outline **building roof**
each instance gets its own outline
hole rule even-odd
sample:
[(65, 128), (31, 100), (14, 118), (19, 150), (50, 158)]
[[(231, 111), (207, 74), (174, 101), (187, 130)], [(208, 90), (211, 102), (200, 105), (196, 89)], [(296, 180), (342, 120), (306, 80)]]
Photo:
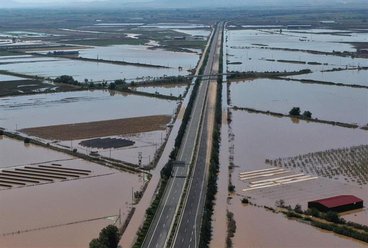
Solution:
[(313, 202), (323, 205), (328, 208), (332, 208), (341, 206), (345, 205), (354, 204), (358, 202), (362, 202), (363, 200), (359, 198), (352, 195), (338, 195), (340, 196), (336, 196), (328, 198), (312, 201)]

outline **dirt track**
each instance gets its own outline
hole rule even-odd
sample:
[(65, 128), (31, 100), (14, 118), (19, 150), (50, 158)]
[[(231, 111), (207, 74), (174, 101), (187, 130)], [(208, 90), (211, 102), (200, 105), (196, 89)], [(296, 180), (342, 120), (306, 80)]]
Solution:
[(158, 115), (154, 116), (150, 116), (130, 118), (95, 122), (60, 125), (22, 129), (21, 131), (29, 135), (51, 140), (71, 140), (86, 139), (100, 137), (146, 132), (165, 129), (167, 124), (171, 121), (171, 117), (166, 115)]

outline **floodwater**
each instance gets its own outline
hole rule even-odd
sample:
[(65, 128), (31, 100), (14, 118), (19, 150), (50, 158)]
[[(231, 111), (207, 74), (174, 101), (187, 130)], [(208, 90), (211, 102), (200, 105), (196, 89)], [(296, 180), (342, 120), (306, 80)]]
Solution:
[(17, 76), (4, 75), (0, 74), (0, 82), (3, 81), (13, 81), (20, 80), (24, 80), (24, 78), (16, 77)]
[(9, 31), (7, 32), (0, 32), (0, 37), (9, 37), (26, 38), (37, 38), (53, 36), (53, 35), (45, 33), (36, 32), (24, 31)]
[(360, 242), (320, 230), (307, 224), (301, 223), (294, 220), (290, 220), (280, 214), (276, 214), (257, 207), (242, 205), (239, 198), (235, 198), (229, 206), (230, 210), (234, 213), (234, 217), (236, 221), (237, 228), (233, 242), (234, 247), (252, 247), (275, 248), (300, 248), (319, 247), (323, 248), (340, 247), (366, 247), (366, 243)]
[[(368, 70), (342, 70), (342, 71), (320, 72), (315, 72), (307, 74), (300, 75), (294, 76), (290, 76), (290, 78), (301, 79), (308, 79), (313, 80), (330, 82), (346, 84), (352, 84), (368, 86), (368, 80), (367, 82), (368, 74)], [(368, 66), (368, 59), (367, 58), (365, 65), (363, 66)]]
[[(230, 147), (234, 146), (234, 152), (230, 154), (234, 159), (235, 166), (232, 173), (232, 182), (235, 186), (236, 193), (250, 198), (251, 202), (273, 207), (276, 201), (282, 199), (289, 205), (301, 204), (305, 210), (308, 201), (343, 194), (352, 194), (368, 201), (367, 187), (360, 187), (339, 181), (320, 177), (312, 180), (244, 192), (241, 190), (248, 187), (245, 183), (239, 180), (239, 172), (270, 168), (265, 164), (265, 160), (274, 158), (291, 156), (340, 147), (349, 147), (355, 145), (368, 143), (368, 133), (364, 131), (331, 126), (325, 124), (309, 123), (302, 121), (295, 123), (290, 118), (277, 118), (260, 114), (252, 114), (242, 111), (232, 111), (231, 131), (234, 135), (234, 142), (230, 141)], [(234, 239), (234, 247), (247, 244), (247, 247), (275, 247), (274, 244), (278, 244), (282, 247), (296, 247), (294, 242), (307, 247), (313, 247), (310, 235), (322, 236), (318, 240), (318, 247), (339, 247), (331, 244), (342, 241), (342, 247), (359, 247), (359, 243), (344, 238), (340, 238), (333, 234), (320, 231), (307, 225), (288, 221), (285, 217), (258, 210), (252, 211), (240, 204), (241, 197), (235, 196), (228, 208), (234, 213), (237, 224), (237, 232)], [(282, 235), (290, 234), (291, 229), (297, 236), (292, 239), (288, 239)], [(367, 219), (355, 219), (358, 223), (367, 224)], [(308, 239), (304, 240), (305, 234), (299, 237), (298, 233), (308, 232)], [(352, 218), (353, 215), (343, 217), (347, 219)], [(293, 173), (299, 173), (298, 167)], [(355, 242), (350, 246), (347, 242)], [(276, 224), (270, 224), (274, 220)], [(271, 227), (273, 231), (266, 229)]]
[[(309, 69), (313, 71), (318, 71), (336, 68), (356, 68), (368, 65), (368, 59), (319, 54), (315, 54), (299, 51), (285, 51), (281, 49), (295, 49), (316, 51), (323, 52), (344, 51), (356, 51), (350, 44), (333, 42), (333, 38), (339, 39), (340, 36), (332, 35), (330, 40), (324, 39), (309, 42), (299, 40), (298, 33), (294, 36), (289, 34), (287, 35), (278, 33), (273, 30), (226, 30), (227, 43), (226, 54), (228, 65), (228, 71), (257, 71), (261, 72), (268, 71), (296, 71), (304, 69)], [(365, 40), (367, 34), (352, 36), (351, 40), (356, 42)]]
[(349, 123), (357, 123), (365, 126), (368, 122), (368, 115), (362, 113), (367, 113), (368, 105), (368, 89), (312, 84), (308, 84), (292, 81), (265, 79), (259, 79), (251, 81), (235, 82), (231, 83), (231, 98), (233, 106), (254, 108), (260, 110), (276, 112), (286, 114), (294, 107), (300, 107), (302, 113), (305, 111), (310, 111), (313, 118)]
[(206, 38), (210, 35), (211, 31), (207, 29), (174, 29), (174, 31), (186, 34), (193, 36), (202, 36)]
[(219, 156), (220, 162), (218, 178), (217, 183), (218, 191), (216, 197), (214, 209), (214, 213), (212, 219), (213, 235), (210, 243), (210, 247), (219, 248), (225, 248), (226, 240), (227, 221), (226, 217), (228, 192), (229, 174), (228, 165), (229, 167), (229, 147), (228, 136), (227, 113), (227, 90), (226, 83), (223, 84), (222, 99), (222, 109), (223, 119), (221, 129), (221, 137), (220, 152)]
[[(229, 164), (234, 163), (234, 167), (230, 172), (231, 180), (236, 192), (229, 204), (220, 206), (233, 212), (237, 227), (237, 231), (233, 239), (234, 247), (362, 247), (366, 244), (314, 228), (309, 225), (290, 220), (280, 214), (275, 214), (256, 207), (242, 205), (240, 201), (243, 196), (250, 197), (251, 202), (273, 207), (277, 200), (284, 199), (287, 205), (301, 204), (305, 210), (308, 201), (343, 194), (352, 194), (368, 201), (368, 186), (357, 186), (343, 181), (320, 177), (298, 182), (256, 189), (251, 189), (249, 182), (240, 180), (239, 173), (271, 168), (264, 160), (280, 158), (339, 148), (368, 144), (368, 132), (360, 129), (352, 129), (323, 124), (257, 114), (239, 110), (231, 110), (232, 121), (229, 125), (228, 141), (229, 153)], [(367, 34), (356, 35), (352, 32), (346, 37), (333, 34), (322, 34), (323, 30), (310, 30), (313, 34), (287, 30), (281, 34), (276, 30), (227, 30), (227, 52), (228, 71), (292, 71), (310, 68), (314, 73), (295, 76), (295, 78), (307, 78), (338, 83), (349, 80), (351, 84), (359, 82), (364, 85), (365, 71), (359, 71), (360, 75), (354, 70), (341, 71), (337, 74), (318, 71), (334, 68), (355, 68), (366, 65), (368, 60), (309, 53), (265, 49), (269, 47), (309, 50), (324, 52), (343, 51), (356, 51), (353, 46), (339, 41), (365, 41)], [(366, 90), (347, 87), (320, 85), (280, 80), (259, 79), (251, 81), (234, 82), (230, 85), (231, 105), (287, 114), (293, 106), (300, 107), (302, 111), (309, 110), (316, 118), (365, 125), (368, 121), (367, 113), (368, 103)], [(366, 210), (358, 213), (349, 213), (342, 217), (363, 224), (368, 223)], [(298, 168), (291, 168), (288, 173), (294, 176), (302, 171)], [(214, 232), (217, 236), (222, 233), (217, 231), (220, 226), (216, 216)], [(213, 243), (213, 247), (221, 247), (223, 242), (221, 238), (214, 238), (218, 243)], [(310, 64), (301, 64), (289, 62), (284, 60), (311, 62)], [(274, 175), (254, 180), (275, 178), (283, 175)], [(230, 62), (242, 62), (239, 66)]]
[(135, 90), (150, 93), (158, 93), (163, 95), (174, 96), (178, 97), (184, 95), (187, 85), (181, 85), (167, 84), (169, 85), (161, 86), (145, 86), (132, 88)]
[[(53, 247), (87, 247), (89, 242), (98, 235), (99, 231), (105, 226), (114, 223), (121, 209), (123, 222), (131, 206), (131, 192), (139, 190), (143, 185), (143, 181), (140, 176), (121, 172), (55, 152), (44, 148), (31, 145), (26, 147), (22, 142), (14, 141), (4, 137), (0, 141), (1, 158), (8, 156), (3, 148), (12, 149), (12, 154), (17, 154), (15, 161), (10, 165), (21, 164), (31, 157), (35, 163), (37, 154), (45, 154), (38, 158), (38, 163), (51, 164), (51, 160), (70, 168), (80, 168), (92, 170), (92, 177), (54, 183), (0, 191), (1, 204), (0, 217), (3, 221), (0, 224), (0, 247), (36, 247), (40, 248)], [(64, 225), (72, 222), (81, 222), (77, 224)], [(45, 230), (35, 230), (40, 228)]]
[[(59, 58), (43, 58), (34, 57), (32, 58), (16, 58), (16, 61), (6, 61), (6, 64), (0, 64), (0, 70), (6, 70), (12, 72), (30, 75), (54, 78), (63, 75), (69, 75), (75, 77), (73, 78), (83, 83), (85, 79), (93, 81), (124, 79), (124, 78), (128, 81), (133, 81), (145, 77), (157, 77), (185, 75), (189, 74), (186, 70), (180, 71), (176, 68), (158, 68), (142, 67), (126, 65), (120, 65), (105, 63), (81, 61)], [(0, 63), (2, 62), (4, 57), (0, 57)]]
[(164, 70), (169, 71), (162, 74), (171, 75), (175, 75), (174, 72), (179, 75), (184, 75), (177, 70), (178, 67), (183, 67), (184, 70), (189, 70), (195, 68), (197, 63), (199, 59), (199, 55), (195, 53), (179, 52), (174, 52), (156, 48), (157, 49), (149, 49), (153, 46), (133, 45), (113, 45), (115, 46), (97, 47), (84, 49), (80, 50), (80, 56), (82, 57), (95, 59), (97, 58), (106, 60), (117, 61), (122, 61), (135, 63), (139, 63), (164, 66), (172, 68), (171, 70), (165, 69), (156, 69), (157, 71)]
[(95, 90), (97, 91), (85, 91), (45, 94), (41, 94), (29, 96), (21, 96), (0, 98), (0, 127), (6, 128), (12, 130), (34, 127), (96, 121), (155, 115), (171, 115), (175, 113), (176, 109), (176, 102), (167, 100), (134, 95), (125, 94), (113, 91)]
[(290, 118), (279, 118), (261, 114), (248, 113), (245, 111), (232, 111), (232, 131), (235, 135), (235, 164), (240, 168), (237, 170), (250, 171), (248, 170), (262, 169), (266, 166), (265, 159), (273, 159), (281, 157), (297, 156), (297, 155), (337, 148), (347, 147), (364, 144), (368, 144), (368, 132), (360, 129), (352, 129), (323, 124), (300, 121), (296, 123)]
[(190, 29), (199, 28), (197, 29), (209, 28), (209, 26), (207, 25), (201, 24), (197, 24), (179, 23), (159, 23), (155, 24), (147, 24), (141, 27), (148, 28), (153, 28), (172, 29)]
[[(351, 129), (316, 123), (309, 123), (305, 121), (294, 122), (289, 118), (278, 118), (261, 114), (253, 114), (242, 111), (232, 111), (232, 118), (231, 131), (235, 136), (234, 140), (230, 146), (234, 145), (234, 150), (233, 154), (235, 167), (232, 176), (232, 180), (237, 192), (241, 193), (246, 186), (239, 178), (239, 173), (247, 171), (269, 168), (269, 165), (266, 165), (265, 160), (293, 156), (331, 149), (347, 147), (364, 144), (368, 144), (368, 132), (360, 129)], [(368, 199), (367, 187), (360, 187), (339, 181), (322, 178), (317, 178), (319, 179), (245, 192), (253, 197), (262, 199), (273, 206), (275, 201), (281, 199), (294, 204), (299, 203), (305, 206), (308, 200), (317, 199), (344, 193), (349, 194), (354, 194), (364, 199)], [(299, 172), (297, 167), (295, 173)]]
[[(61, 160), (70, 159), (71, 157), (62, 153), (58, 153), (45, 149), (40, 148), (37, 146), (30, 144), (24, 144), (16, 140), (7, 138), (3, 136), (0, 136), (0, 153), (1, 163), (0, 168), (19, 166), (29, 164), (31, 164), (43, 161)], [(14, 152), (18, 150), (19, 152)], [(18, 155), (21, 154), (21, 156)]]
[(305, 30), (285, 30), (284, 32), (285, 34), (301, 38), (304, 38), (311, 41), (334, 42), (357, 42), (355, 41), (364, 42), (368, 42), (368, 32), (358, 32), (343, 30), (316, 29), (310, 29)]
[[(356, 68), (360, 66), (368, 66), (368, 59), (345, 57), (329, 55), (314, 54), (296, 51), (290, 51), (274, 50), (252, 46), (248, 48), (238, 48), (229, 46), (227, 49), (227, 59), (230, 64), (228, 64), (228, 71), (257, 71), (261, 72), (266, 71), (296, 71), (304, 69), (308, 69), (315, 71), (326, 70), (336, 68)], [(231, 64), (231, 63), (241, 62), (243, 64)], [(298, 62), (304, 62), (302, 64)]]
[(229, 46), (250, 46), (253, 44), (263, 44), (269, 47), (278, 48), (310, 50), (323, 52), (344, 51), (353, 51), (357, 50), (351, 45), (346, 43), (339, 43), (339, 41), (311, 40), (307, 40), (301, 39), (297, 35), (293, 36), (284, 34), (280, 34), (279, 30), (228, 30), (229, 40)]

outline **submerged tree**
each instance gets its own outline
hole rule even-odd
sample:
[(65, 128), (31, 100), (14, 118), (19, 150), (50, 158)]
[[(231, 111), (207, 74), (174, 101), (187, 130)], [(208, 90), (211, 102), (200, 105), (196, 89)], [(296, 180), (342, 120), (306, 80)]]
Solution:
[(299, 107), (293, 107), (289, 112), (290, 115), (293, 116), (300, 116), (301, 112)]
[(309, 118), (312, 118), (312, 113), (309, 111), (304, 111), (303, 116), (303, 117), (311, 119)]
[(98, 239), (94, 239), (90, 242), (89, 247), (92, 248), (116, 248), (118, 245), (120, 237), (119, 230), (116, 226), (112, 225), (109, 225), (101, 230), (100, 234)]

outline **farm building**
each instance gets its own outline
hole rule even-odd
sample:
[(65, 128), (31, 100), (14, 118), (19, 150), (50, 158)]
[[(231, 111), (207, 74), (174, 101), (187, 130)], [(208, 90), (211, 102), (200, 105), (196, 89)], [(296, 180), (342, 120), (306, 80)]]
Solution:
[(363, 200), (359, 198), (352, 195), (338, 195), (340, 196), (336, 196), (328, 198), (312, 201), (308, 202), (308, 208), (315, 208), (323, 212), (331, 211), (338, 212), (342, 212), (360, 208), (363, 208)]

